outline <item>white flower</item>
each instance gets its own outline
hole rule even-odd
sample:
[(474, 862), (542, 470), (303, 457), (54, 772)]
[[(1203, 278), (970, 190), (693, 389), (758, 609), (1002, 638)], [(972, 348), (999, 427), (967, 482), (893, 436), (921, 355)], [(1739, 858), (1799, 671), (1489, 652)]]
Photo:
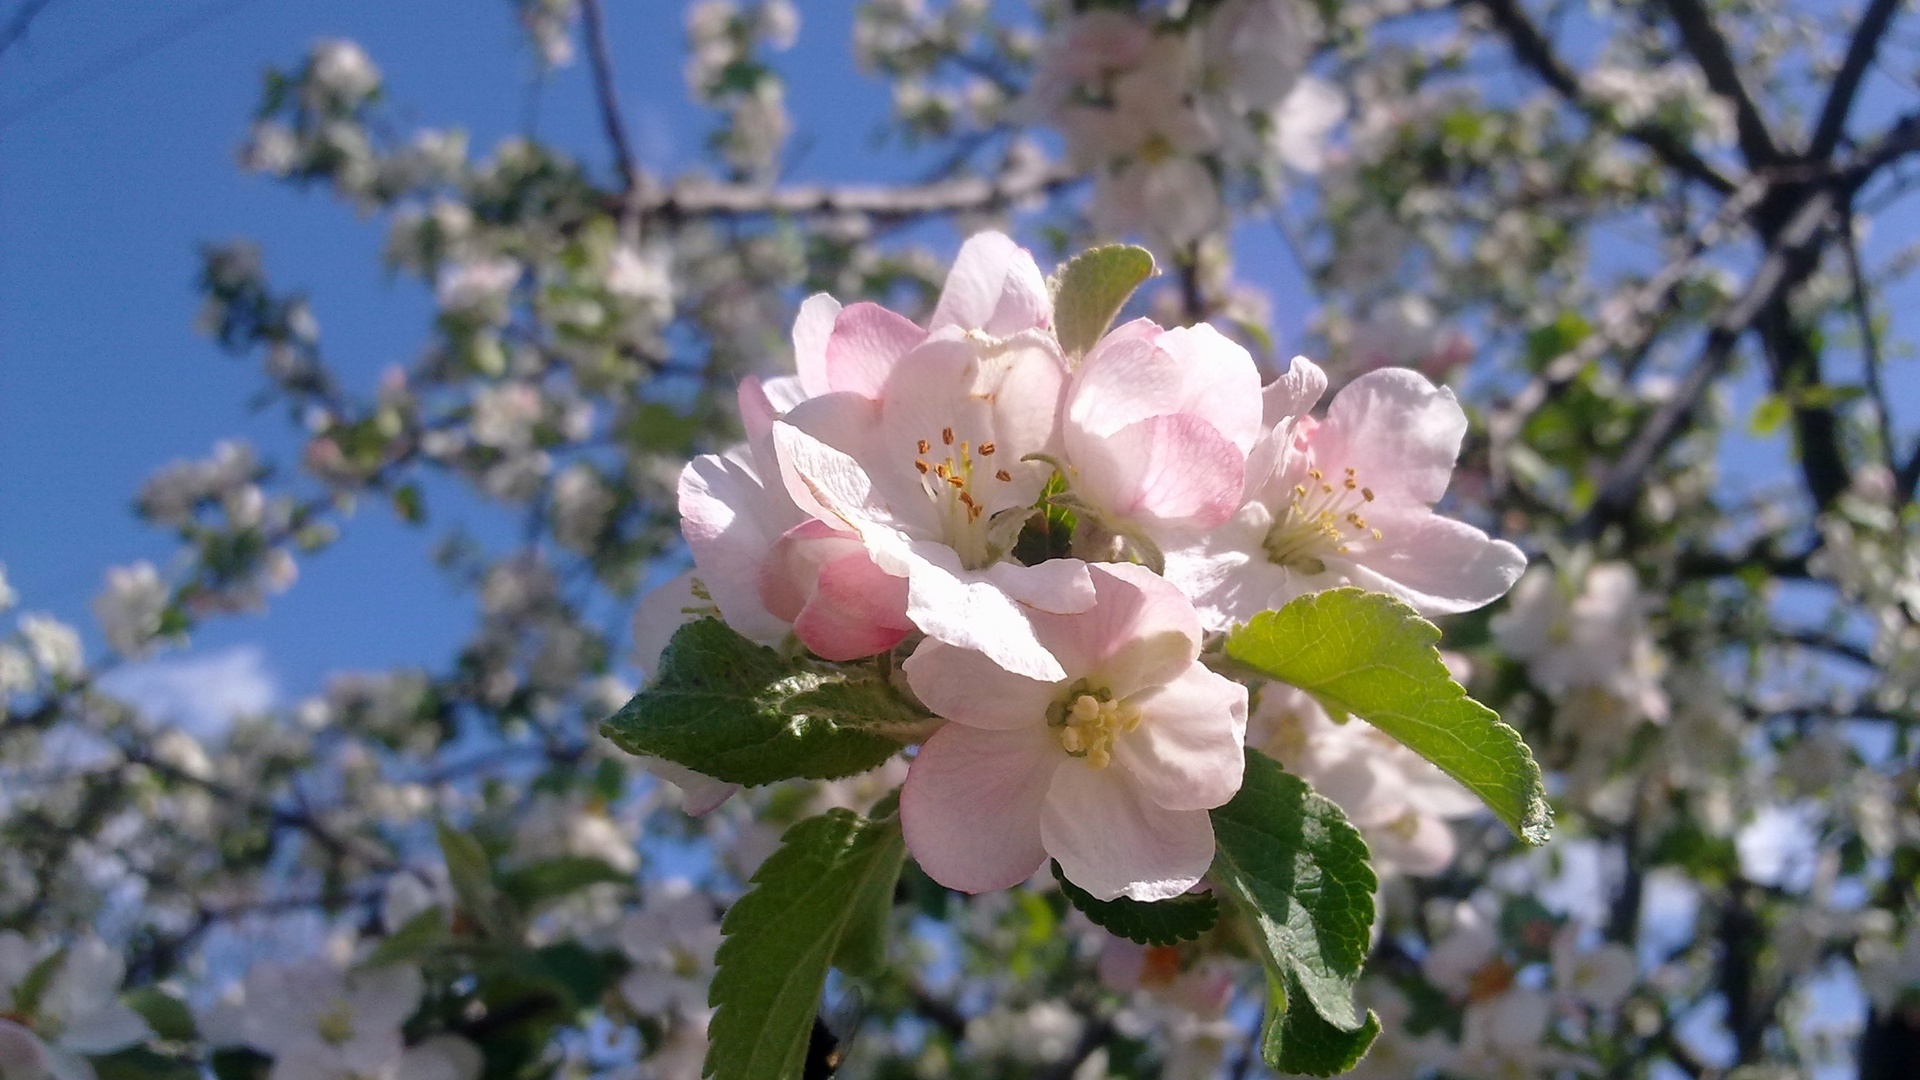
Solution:
[(141, 1016), (120, 1001), (118, 995), (125, 972), (120, 954), (92, 935), (71, 944), (28, 1014), (14, 996), (21, 981), (43, 961), (39, 952), (20, 933), (0, 932), (0, 1014), (8, 1017), (0, 1020), (0, 1077), (43, 1076), (58, 1080), (94, 1080), (94, 1071), (83, 1055), (108, 1054), (148, 1039), (151, 1033)]
[(13, 645), (0, 643), (0, 699), (11, 694), (25, 692), (34, 686), (36, 678), (33, 662), (26, 653)]
[(1665, 665), (1654, 644), (1645, 617), (1646, 604), (1632, 568), (1624, 563), (1603, 563), (1590, 568), (1582, 582), (1569, 582), (1550, 568), (1537, 568), (1521, 578), (1507, 609), (1492, 619), (1492, 633), (1508, 654), (1524, 662), (1534, 683), (1550, 694), (1571, 699), (1576, 717), (1593, 722), (1643, 719), (1661, 724), (1668, 716), (1668, 702), (1660, 682)]
[(478, 444), (506, 451), (524, 450), (532, 446), (534, 430), (545, 416), (545, 402), (538, 387), (520, 381), (486, 386), (474, 394), (470, 422), (473, 440)]
[(620, 945), (634, 965), (620, 984), (622, 995), (633, 1009), (645, 1016), (672, 1016), (682, 1019), (704, 1016), (721, 931), (715, 902), (684, 880), (674, 879), (647, 887), (644, 909), (629, 916), (618, 931)]
[(290, 964), (262, 963), (247, 973), (239, 1016), (239, 1034), (245, 1044), (276, 1059), (269, 1080), (357, 1080), (368, 1077), (392, 1080), (405, 1052), (401, 1027), (418, 1007), (424, 988), (419, 969), (409, 966), (392, 966), (348, 972), (321, 959)]
[(506, 306), (512, 290), (521, 277), (522, 267), (518, 260), (505, 256), (495, 256), (458, 263), (443, 270), (436, 283), (436, 299), (441, 309), (451, 314), (469, 315), (496, 323), (505, 323), (507, 314)]
[(1570, 924), (1553, 939), (1551, 957), (1556, 991), (1568, 999), (1593, 1008), (1604, 1014), (1616, 1011), (1632, 991), (1638, 980), (1638, 967), (1632, 952), (1620, 945), (1608, 942), (1593, 950), (1583, 950), (1578, 947), (1576, 929)]
[(1336, 724), (1309, 694), (1277, 682), (1261, 689), (1259, 707), (1249, 720), (1248, 745), (1264, 750), (1339, 806), (1365, 837), (1378, 873), (1436, 874), (1452, 862), (1457, 843), (1447, 821), (1480, 812), (1480, 800), (1425, 759), (1360, 719)]
[(622, 824), (586, 806), (583, 800), (544, 794), (536, 798), (515, 829), (511, 850), (511, 861), (522, 864), (546, 860), (566, 855), (595, 858), (622, 872), (632, 872), (638, 868), (639, 856), (635, 842)]
[(607, 290), (614, 295), (671, 311), (674, 294), (674, 287), (670, 267), (670, 251), (663, 245), (651, 245), (642, 249), (623, 244), (614, 248), (609, 257), (605, 278)]
[(553, 528), (555, 539), (564, 546), (583, 553), (591, 552), (597, 546), (608, 517), (618, 502), (592, 468), (584, 463), (577, 463), (561, 473), (554, 481), (552, 493)]
[(381, 75), (365, 52), (356, 42), (334, 39), (317, 43), (310, 56), (308, 74), (313, 84), (335, 101), (354, 105), (374, 92), (380, 85)]
[(9, 584), (6, 574), (4, 564), (0, 564), (0, 614), (12, 608), (18, 602), (18, 594)]
[(141, 561), (128, 566), (111, 568), (107, 571), (104, 591), (94, 599), (93, 609), (110, 647), (122, 656), (134, 658), (144, 654), (160, 631), (169, 596), (169, 590), (151, 563)]
[(72, 628), (50, 616), (42, 614), (29, 614), (21, 617), (18, 626), (33, 662), (40, 671), (55, 677), (74, 678), (84, 671), (84, 661), (80, 638)]

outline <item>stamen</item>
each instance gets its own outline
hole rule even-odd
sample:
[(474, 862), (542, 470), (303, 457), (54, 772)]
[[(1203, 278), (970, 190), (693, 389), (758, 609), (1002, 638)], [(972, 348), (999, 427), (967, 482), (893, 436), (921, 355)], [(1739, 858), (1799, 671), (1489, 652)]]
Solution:
[(945, 427), (942, 432), (942, 440), (945, 445), (952, 446), (956, 438), (951, 427)]
[(981, 444), (978, 448), (980, 455), (984, 457), (990, 457), (996, 452), (996, 443), (989, 441)]
[(928, 454), (931, 450), (931, 445), (929, 441), (925, 439), (919, 439), (917, 445), (919, 454)]
[(1006, 469), (996, 470), (995, 478), (1002, 482), (1011, 482), (1013, 478)]

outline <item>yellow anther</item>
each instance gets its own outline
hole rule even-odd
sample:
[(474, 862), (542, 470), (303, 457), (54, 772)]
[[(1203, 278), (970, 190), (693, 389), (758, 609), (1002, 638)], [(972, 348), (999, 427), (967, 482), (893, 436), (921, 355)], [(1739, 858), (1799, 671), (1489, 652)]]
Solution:
[(1118, 736), (1134, 730), (1139, 726), (1140, 718), (1137, 710), (1123, 702), (1115, 702), (1093, 693), (1081, 693), (1069, 705), (1064, 702), (1056, 706), (1058, 722), (1054, 724), (1063, 750), (1071, 756), (1083, 758), (1091, 768), (1104, 768), (1111, 764), (1114, 744)]

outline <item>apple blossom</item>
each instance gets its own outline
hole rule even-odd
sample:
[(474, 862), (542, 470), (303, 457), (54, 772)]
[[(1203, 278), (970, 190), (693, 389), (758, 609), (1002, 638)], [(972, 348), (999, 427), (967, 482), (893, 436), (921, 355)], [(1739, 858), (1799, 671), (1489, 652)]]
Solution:
[(1609, 729), (1641, 720), (1662, 724), (1668, 717), (1668, 701), (1660, 682), (1664, 665), (1654, 649), (1645, 616), (1646, 603), (1632, 567), (1619, 563), (1593, 565), (1577, 583), (1548, 567), (1535, 568), (1520, 581), (1507, 608), (1492, 620), (1493, 634), (1507, 652), (1524, 663), (1533, 682), (1548, 693), (1564, 699), (1574, 719), (1565, 725), (1571, 731), (1587, 730), (1596, 722)]
[(1099, 511), (1104, 520), (1158, 534), (1169, 529), (1205, 530), (1220, 525), (1237, 509), (1244, 483), (1246, 457), (1261, 434), (1260, 378), (1248, 352), (1207, 324), (1167, 330), (1141, 318), (1110, 332), (1081, 359), (1067, 391), (1063, 422), (1063, 441), (1073, 494)]
[(15, 997), (45, 955), (18, 932), (0, 932), (0, 1074), (7, 1078), (41, 1076), (57, 1080), (93, 1080), (96, 1073), (86, 1057), (120, 1050), (149, 1038), (152, 1033), (140, 1015), (118, 999), (126, 968), (120, 954), (90, 934), (67, 946), (50, 977), (30, 1004)]
[(324, 959), (316, 958), (289, 964), (267, 962), (255, 966), (246, 977), (241, 1001), (231, 1021), (234, 1036), (246, 1045), (275, 1059), (271, 1080), (349, 1080), (360, 1077), (400, 1080), (395, 1072), (406, 1052), (401, 1027), (419, 1006), (423, 990), (421, 972), (412, 966), (389, 966), (349, 972)]
[(905, 663), (909, 685), (930, 708), (948, 719), (916, 755), (902, 791), (901, 814), (908, 846), (929, 876), (950, 887), (971, 893), (1009, 887), (1029, 877), (1051, 856), (1070, 880), (1096, 897), (1156, 900), (1177, 896), (1198, 882), (1213, 859), (1213, 832), (1207, 810), (1224, 804), (1240, 788), (1246, 718), (1246, 689), (1198, 664), (1201, 630), (1197, 617), (1176, 588), (1143, 568), (1122, 563), (1087, 567), (1095, 596), (1093, 605), (1076, 614), (1031, 613), (1034, 634), (1058, 659), (1062, 675), (1047, 681), (1006, 671), (984, 653), (935, 640), (925, 641)]
[(1364, 374), (1336, 394), (1323, 421), (1303, 415), (1324, 390), (1325, 378), (1316, 365), (1298, 357), (1287, 375), (1267, 389), (1266, 434), (1250, 458), (1242, 506), (1224, 526), (1165, 549), (1167, 574), (1192, 598), (1208, 629), (1224, 630), (1301, 595), (1349, 583), (1396, 595), (1425, 615), (1456, 613), (1482, 606), (1505, 594), (1525, 567), (1525, 558), (1515, 546), (1432, 511), (1448, 484), (1468, 421), (1449, 391), (1404, 368)]
[(1375, 868), (1383, 874), (1401, 872), (1418, 876), (1439, 873), (1453, 861), (1457, 843), (1447, 821), (1475, 815), (1484, 808), (1477, 798), (1429, 762), (1361, 719), (1335, 722), (1309, 694), (1287, 685), (1269, 684), (1261, 689), (1258, 705), (1249, 720), (1248, 744), (1263, 750), (1339, 806), (1366, 838)]

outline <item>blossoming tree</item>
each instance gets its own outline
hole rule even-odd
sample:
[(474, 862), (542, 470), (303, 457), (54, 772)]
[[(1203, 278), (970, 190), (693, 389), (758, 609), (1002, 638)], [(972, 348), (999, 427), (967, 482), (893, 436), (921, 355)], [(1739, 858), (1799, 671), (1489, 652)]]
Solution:
[[(202, 327), (229, 353), (256, 358), (306, 449), (277, 469), (239, 441), (161, 469), (138, 494), (138, 513), (182, 542), (178, 561), (108, 568), (94, 611), (108, 652), (91, 661), (70, 624), (25, 611), (0, 647), (0, 1076), (8, 1080), (996, 1077), (1587, 1077), (1909, 1075), (1920, 1054), (1920, 810), (1912, 738), (1920, 713), (1920, 465), (1898, 299), (1914, 258), (1872, 243), (1871, 220), (1903, 212), (1920, 118), (1900, 80), (1902, 6), (1686, 1), (1600, 6), (1512, 1), (864, 2), (850, 48), (893, 91), (893, 133), (943, 155), (924, 184), (809, 186), (785, 182), (782, 52), (802, 29), (787, 0), (701, 0), (687, 10), (689, 92), (718, 118), (707, 171), (668, 178), (632, 152), (602, 0), (515, 0), (539, 62), (590, 68), (606, 145), (570, 152), (522, 138), (476, 154), (458, 131), (402, 131), (380, 68), (355, 44), (330, 39), (270, 79), (242, 163), (294, 186), (324, 188), (387, 229), (389, 269), (436, 300), (421, 359), (362, 388), (335, 374), (305, 298), (273, 284), (250, 244), (204, 251)], [(527, 523), (504, 550), (450, 532), (440, 561), (476, 598), (473, 632), (442, 667), (338, 675), (314, 698), (198, 738), (113, 695), (100, 677), (284, 592), (364, 512), (432, 530), (437, 499), (471, 490)], [(1253, 230), (1275, 230), (1311, 289), (1287, 294), (1235, 269)], [(1312, 311), (1303, 356), (1274, 347), (1273, 303)], [(1727, 463), (1759, 446), (1791, 466), (1751, 483)]]

